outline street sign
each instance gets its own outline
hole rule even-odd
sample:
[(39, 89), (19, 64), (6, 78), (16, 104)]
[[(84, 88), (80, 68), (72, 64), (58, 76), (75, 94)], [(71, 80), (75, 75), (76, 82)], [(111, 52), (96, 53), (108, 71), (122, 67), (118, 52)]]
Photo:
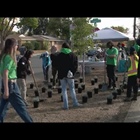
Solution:
[(93, 19), (89, 22), (94, 23), (94, 26), (97, 26), (97, 23), (101, 22), (101, 19), (96, 18), (94, 19)]
[(101, 22), (101, 19), (95, 18), (96, 19), (93, 19), (89, 22), (93, 23), (96, 23)]

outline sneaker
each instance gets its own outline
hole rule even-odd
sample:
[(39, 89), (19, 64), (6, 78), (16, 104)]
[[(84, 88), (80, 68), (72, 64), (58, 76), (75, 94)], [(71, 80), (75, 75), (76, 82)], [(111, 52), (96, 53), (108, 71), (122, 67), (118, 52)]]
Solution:
[(64, 108), (64, 107), (61, 109), (65, 110), (69, 110), (69, 108)]
[(124, 102), (130, 102), (131, 100), (131, 98), (130, 97), (126, 97), (124, 100)]
[(73, 107), (83, 107), (83, 104), (79, 104), (77, 105), (73, 105)]

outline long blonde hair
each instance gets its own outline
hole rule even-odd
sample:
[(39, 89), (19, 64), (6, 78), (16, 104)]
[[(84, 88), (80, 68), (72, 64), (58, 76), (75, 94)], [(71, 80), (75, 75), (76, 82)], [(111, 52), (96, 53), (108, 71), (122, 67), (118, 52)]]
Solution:
[(3, 58), (7, 55), (10, 55), (13, 60), (17, 66), (16, 55), (16, 50), (12, 48), (14, 47), (18, 44), (17, 43), (16, 39), (12, 38), (8, 38), (5, 42), (5, 45), (1, 52), (0, 57), (0, 63), (2, 59)]

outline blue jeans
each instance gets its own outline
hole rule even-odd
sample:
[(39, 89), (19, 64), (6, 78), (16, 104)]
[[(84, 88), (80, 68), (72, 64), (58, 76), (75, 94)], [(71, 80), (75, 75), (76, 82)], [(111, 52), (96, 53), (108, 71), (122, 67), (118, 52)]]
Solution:
[(64, 79), (60, 79), (61, 84), (62, 88), (62, 92), (64, 107), (64, 109), (68, 109), (69, 108), (68, 101), (67, 88), (67, 84), (68, 84), (70, 92), (71, 97), (73, 102), (73, 106), (78, 106), (78, 104), (79, 104), (77, 99), (76, 96), (75, 88), (74, 79), (62, 78)]
[[(9, 98), (7, 99), (3, 99), (5, 98), (1, 97), (0, 106), (0, 122), (2, 122), (3, 124), (4, 118), (6, 115), (6, 113), (8, 109), (8, 104), (11, 103), (11, 104), (21, 118), (24, 122), (28, 122), (29, 123), (33, 122), (32, 118), (31, 117), (27, 111), (26, 105), (21, 96), (20, 91), (17, 85), (17, 83), (12, 82), (8, 82), (9, 90)], [(2, 94), (4, 93), (4, 89), (3, 84), (2, 82)]]
[(50, 66), (44, 67), (46, 66), (42, 66), (43, 71), (44, 79), (48, 81), (49, 79), (49, 70)]

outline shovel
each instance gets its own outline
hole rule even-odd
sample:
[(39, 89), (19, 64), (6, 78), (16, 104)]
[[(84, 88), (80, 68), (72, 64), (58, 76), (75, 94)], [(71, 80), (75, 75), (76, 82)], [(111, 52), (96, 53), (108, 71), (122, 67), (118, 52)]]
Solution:
[(107, 61), (104, 61), (104, 83), (103, 82), (101, 91), (107, 91), (108, 90), (108, 86), (106, 82), (106, 67), (105, 66), (106, 66), (105, 62)]
[(37, 83), (35, 78), (31, 64), (30, 62), (29, 65), (31, 72), (34, 82), (37, 92), (38, 90), (39, 98), (40, 103), (41, 102), (45, 100), (46, 99), (40, 98), (40, 94)]

